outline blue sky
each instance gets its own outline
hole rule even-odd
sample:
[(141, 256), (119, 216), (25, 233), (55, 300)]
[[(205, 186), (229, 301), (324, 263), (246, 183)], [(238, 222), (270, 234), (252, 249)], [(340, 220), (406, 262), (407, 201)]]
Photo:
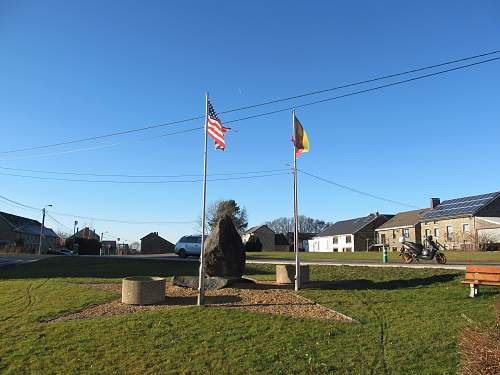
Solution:
[[(319, 2), (281, 1), (273, 2), (55, 1), (0, 2), (0, 151), (47, 144), (173, 121), (204, 113), (204, 90), (208, 90), (217, 111), (326, 88), (499, 49), (500, 5), (495, 1), (422, 1), (418, 2), (382, 1)], [(352, 187), (420, 207), (426, 207), (430, 196), (449, 198), (500, 190), (499, 115), (500, 61), (449, 74), (300, 109), (297, 114), (309, 135), (311, 152), (299, 158), (299, 168)], [(40, 150), (0, 155), (0, 167), (85, 173), (166, 175), (202, 173), (203, 132), (199, 131), (145, 141), (141, 138), (204, 125), (199, 120), (186, 124), (123, 136)], [(36, 180), (0, 174), (2, 195), (31, 206), (53, 205), (52, 211), (92, 217), (136, 221), (193, 221), (200, 215), (201, 183), (130, 185)], [(233, 123), (226, 152), (209, 151), (209, 173), (284, 169), (292, 158), (290, 112)], [(208, 201), (231, 197), (248, 210), (250, 225), (292, 214), (292, 177), (286, 175), (257, 179), (208, 183)], [(307, 176), (299, 176), (300, 213), (330, 221), (365, 215), (375, 211), (394, 213), (407, 208), (369, 198), (322, 183)], [(79, 218), (80, 226), (90, 225), (97, 230), (132, 241), (154, 230), (172, 241), (195, 230), (196, 224), (130, 225)], [(223, 116), (224, 121), (353, 91), (346, 90)], [(33, 217), (39, 213), (0, 201), (0, 209)], [(76, 152), (71, 151), (126, 141), (119, 146)], [(71, 228), (74, 217), (52, 215)], [(32, 173), (0, 170), (0, 173), (51, 176)], [(50, 220), (48, 224), (56, 229), (69, 230)]]

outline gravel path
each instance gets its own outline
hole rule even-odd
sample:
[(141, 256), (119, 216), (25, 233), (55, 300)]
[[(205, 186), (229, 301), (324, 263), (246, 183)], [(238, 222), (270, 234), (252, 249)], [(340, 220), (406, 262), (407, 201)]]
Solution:
[[(235, 287), (212, 291), (207, 291), (205, 300), (208, 308), (218, 307), (239, 309), (261, 313), (292, 316), (298, 318), (307, 318), (351, 322), (355, 322), (353, 319), (301, 296), (286, 287), (280, 286), (270, 283), (259, 282), (255, 284), (242, 284)], [(197, 291), (172, 285), (168, 282), (166, 292), (166, 298), (164, 303), (155, 305), (141, 306), (123, 304), (118, 300), (90, 307), (78, 312), (56, 318), (50, 322), (84, 319), (90, 319), (98, 317), (109, 316), (138, 312), (187, 307), (196, 304)], [(121, 284), (111, 283), (82, 284), (89, 285), (110, 291), (121, 292)]]

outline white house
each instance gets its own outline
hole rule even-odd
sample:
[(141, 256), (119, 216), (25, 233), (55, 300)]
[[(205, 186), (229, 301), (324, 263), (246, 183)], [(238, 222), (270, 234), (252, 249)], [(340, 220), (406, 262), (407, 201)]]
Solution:
[(378, 212), (364, 217), (341, 221), (339, 221), (328, 227), (312, 239), (308, 241), (308, 252), (350, 252), (366, 250), (369, 245), (375, 242), (375, 229), (394, 216), (393, 215), (379, 214)]

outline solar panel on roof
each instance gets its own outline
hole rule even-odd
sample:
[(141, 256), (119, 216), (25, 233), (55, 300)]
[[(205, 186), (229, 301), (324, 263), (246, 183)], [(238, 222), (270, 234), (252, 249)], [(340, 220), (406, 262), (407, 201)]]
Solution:
[(467, 214), (473, 214), (488, 204), (493, 199), (499, 196), (499, 192), (490, 193), (474, 196), (458, 198), (444, 201), (432, 210), (428, 212), (424, 215), (423, 220), (429, 220), (444, 217), (455, 216)]

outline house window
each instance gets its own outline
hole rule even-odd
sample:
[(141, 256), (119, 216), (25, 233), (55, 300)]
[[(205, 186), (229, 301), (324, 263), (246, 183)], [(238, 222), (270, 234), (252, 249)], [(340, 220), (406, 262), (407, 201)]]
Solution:
[(394, 230), (392, 230), (392, 238), (395, 239), (396, 237), (396, 231)]
[(434, 236), (437, 240), (439, 238), (440, 234), (440, 232), (439, 227), (435, 227), (434, 230)]
[(347, 235), (346, 238), (346, 243), (351, 243), (352, 241), (352, 239), (351, 235)]
[(338, 236), (334, 236), (332, 240), (333, 245), (334, 244), (338, 244)]
[(446, 228), (446, 235), (447, 241), (453, 241), (454, 239), (454, 229), (452, 225), (447, 225)]
[(464, 224), (463, 223), (462, 228), (463, 233), (466, 233), (470, 231), (470, 229), (469, 224)]
[(431, 235), (431, 231), (430, 229), (426, 229), (425, 232), (425, 238), (429, 237)]
[(381, 234), (380, 237), (380, 242), (383, 244), (387, 243), (386, 242), (386, 236), (385, 234)]
[(404, 228), (403, 231), (403, 235), (405, 238), (409, 238), (410, 234), (409, 230), (408, 228)]

